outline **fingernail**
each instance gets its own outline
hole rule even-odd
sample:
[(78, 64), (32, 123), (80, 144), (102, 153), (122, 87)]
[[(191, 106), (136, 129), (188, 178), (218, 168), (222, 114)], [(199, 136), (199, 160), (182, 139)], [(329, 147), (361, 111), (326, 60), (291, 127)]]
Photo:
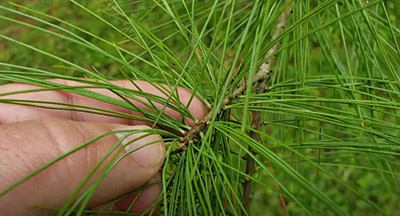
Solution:
[(161, 173), (159, 172), (157, 172), (151, 179), (149, 182), (150, 183), (156, 183), (161, 184), (161, 178), (162, 180), (161, 176)]
[(128, 155), (130, 157), (139, 165), (143, 167), (153, 167), (158, 165), (164, 160), (165, 148), (164, 144), (160, 135), (156, 134), (152, 134), (150, 135), (146, 132), (137, 132), (145, 129), (149, 129), (149, 127), (143, 126), (124, 126), (113, 130), (132, 130), (132, 133), (116, 133), (117, 138), (121, 140), (121, 144), (125, 146), (125, 149), (127, 152), (134, 151)]

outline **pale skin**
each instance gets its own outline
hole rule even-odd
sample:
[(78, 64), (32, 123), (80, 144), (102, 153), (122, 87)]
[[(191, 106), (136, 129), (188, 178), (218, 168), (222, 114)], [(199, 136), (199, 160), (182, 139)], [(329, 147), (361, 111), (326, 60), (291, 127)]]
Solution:
[[(0, 103), (0, 192), (52, 159), (97, 136), (114, 130), (148, 129), (151, 123), (71, 111), (52, 110)], [(118, 140), (118, 136), (110, 135), (61, 160), (0, 198), (0, 210), (1, 214), (12, 216), (21, 215), (53, 215), (56, 213), (32, 207), (38, 205), (60, 207), (69, 199), (71, 194), (87, 174), (100, 159)], [(131, 145), (137, 147), (150, 142), (155, 143), (134, 152), (120, 161), (109, 174), (105, 176), (88, 205), (88, 208), (97, 209), (107, 202), (136, 189), (149, 182), (158, 182), (160, 178), (159, 171), (163, 163), (165, 154), (165, 147), (160, 135), (152, 134), (136, 141)], [(64, 91), (46, 91), (4, 96), (0, 98), (23, 99), (78, 104), (134, 114), (129, 110)], [(160, 184), (154, 184), (142, 192), (131, 211), (140, 212), (146, 209), (155, 202), (162, 189)], [(202, 101), (195, 97), (191, 100), (191, 92), (183, 88), (178, 88), (179, 98), (185, 106), (190, 101), (188, 109), (196, 119), (202, 119), (206, 113)], [(33, 85), (14, 83), (0, 86), (0, 94), (8, 92), (39, 88)], [(107, 210), (125, 211), (136, 196), (133, 194), (121, 200)], [(148, 83), (141, 81), (135, 81), (143, 91), (165, 97), (165, 95)], [(136, 89), (129, 81), (113, 81), (114, 84), (128, 88)], [(103, 89), (91, 89), (99, 93), (117, 98), (111, 91)], [(83, 84), (62, 80), (51, 80), (55, 82), (71, 86)], [(174, 117), (178, 119), (181, 115), (170, 109), (164, 110)], [(131, 140), (143, 136), (145, 132), (141, 132), (126, 138)], [(102, 173), (97, 171), (90, 182), (94, 181)], [(185, 118), (190, 126), (195, 124), (191, 119)], [(137, 105), (143, 107), (140, 103), (132, 101)], [(103, 166), (98, 170), (104, 170)]]

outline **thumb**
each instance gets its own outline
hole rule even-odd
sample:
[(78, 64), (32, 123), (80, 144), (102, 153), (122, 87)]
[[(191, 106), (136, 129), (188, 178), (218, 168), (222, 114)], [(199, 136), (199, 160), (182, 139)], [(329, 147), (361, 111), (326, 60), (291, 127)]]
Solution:
[[(49, 161), (102, 134), (115, 130), (131, 130), (135, 132), (128, 136), (119, 134), (108, 135), (67, 156), (0, 197), (0, 211), (5, 215), (50, 215), (54, 213), (31, 207), (39, 205), (51, 207), (61, 207), (70, 197), (78, 186), (95, 166), (108, 152), (112, 152), (93, 175), (75, 200), (92, 185), (101, 174), (114, 156), (119, 158), (127, 152), (132, 152), (118, 162), (100, 183), (88, 204), (88, 207), (96, 206), (116, 198), (140, 187), (151, 179), (160, 168), (164, 160), (165, 148), (160, 136), (144, 132), (150, 127), (144, 126), (129, 126), (113, 124), (100, 124), (57, 119), (44, 119), (0, 125), (0, 193), (5, 190), (11, 185), (42, 166)], [(155, 200), (159, 194), (146, 194)], [(113, 152), (115, 146), (119, 144), (118, 140), (126, 138)]]

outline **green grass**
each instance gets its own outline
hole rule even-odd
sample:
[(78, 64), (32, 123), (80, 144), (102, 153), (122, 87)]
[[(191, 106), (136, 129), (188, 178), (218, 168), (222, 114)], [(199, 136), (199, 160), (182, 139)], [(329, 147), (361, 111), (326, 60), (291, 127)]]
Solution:
[[(167, 143), (168, 153), (162, 172), (164, 188), (159, 200), (164, 215), (285, 215), (285, 209), (280, 205), (279, 194), (284, 197), (289, 215), (398, 215), (400, 199), (399, 179), (400, 171), (400, 75), (399, 20), (400, 4), (395, 1), (370, 0), (326, 1), (306, 0), (292, 2), (293, 12), (283, 34), (272, 41), (271, 36), (279, 16), (286, 6), (277, 1), (167, 1), (163, 0), (145, 1), (60, 1), (46, 3), (14, 1), (24, 7), (2, 3), (0, 10), (0, 82), (24, 82), (55, 89), (61, 89), (145, 113), (144, 119), (181, 131), (189, 130), (185, 123), (163, 116), (159, 110), (153, 113), (134, 107), (124, 99), (145, 96), (189, 116), (187, 109), (181, 105), (174, 107), (167, 102), (178, 100), (174, 93), (166, 100), (138, 91), (131, 91), (112, 85), (108, 80), (119, 79), (137, 79), (149, 81), (162, 90), (161, 82), (175, 87), (183, 86), (191, 90), (209, 106), (216, 110), (207, 128), (196, 141), (191, 142), (186, 152), (174, 153), (180, 137), (169, 133), (164, 134)], [(230, 105), (222, 107), (226, 95), (234, 91), (237, 85), (246, 81), (250, 83), (266, 52), (275, 44), (282, 42), (276, 54), (277, 60), (267, 92), (258, 94), (250, 87)], [(2, 100), (0, 94), (0, 102), (64, 109), (71, 109), (127, 118), (137, 117), (89, 107), (69, 107), (65, 104), (39, 103), (32, 101)], [(61, 78), (84, 82), (95, 88), (112, 89), (122, 100), (113, 99), (91, 92), (89, 88), (69, 88), (48, 82), (43, 78)], [(243, 205), (242, 183), (246, 177), (252, 179), (254, 193), (249, 214)], [(256, 163), (256, 171), (251, 177), (244, 172), (245, 162), (243, 158), (249, 145), (258, 153), (252, 156)], [(96, 183), (83, 196), (71, 195), (71, 202), (63, 207), (62, 212), (73, 211), (70, 204), (86, 203), (96, 188)], [(260, 129), (252, 128), (251, 112), (261, 112), (263, 124)], [(259, 134), (262, 140), (254, 140), (248, 134), (249, 130)], [(94, 78), (98, 81), (90, 81), (84, 78)]]

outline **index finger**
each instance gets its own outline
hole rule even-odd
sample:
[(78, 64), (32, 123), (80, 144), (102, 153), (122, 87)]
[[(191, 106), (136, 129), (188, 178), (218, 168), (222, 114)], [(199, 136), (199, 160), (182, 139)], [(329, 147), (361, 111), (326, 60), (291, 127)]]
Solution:
[[(13, 104), (3, 103), (0, 102), (0, 124), (36, 119), (49, 118), (61, 118), (79, 121), (96, 122), (105, 122), (132, 125), (144, 124), (151, 125), (151, 123), (132, 119), (112, 117), (108, 116), (70, 110), (54, 109), (48, 109), (29, 106), (22, 106)], [(82, 106), (95, 107), (101, 109), (125, 113), (143, 117), (143, 114), (126, 108), (63, 90), (53, 90), (49, 91), (38, 91), (20, 94), (13, 94), (0, 97), (0, 99), (13, 99), (20, 100), (43, 101), (68, 104)], [(179, 102), (186, 106), (195, 119), (202, 119), (205, 114), (205, 109), (201, 100), (197, 97), (193, 97), (190, 91), (182, 87), (176, 89)], [(119, 87), (135, 90), (139, 90), (162, 98), (167, 99), (170, 87), (163, 85), (167, 89), (167, 93), (162, 91), (150, 83), (143, 81), (137, 81), (122, 80), (118, 81), (109, 81), (113, 84)], [(17, 83), (13, 83), (0, 86), (0, 94), (4, 93), (28, 90), (43, 89), (43, 87), (29, 84)], [(156, 109), (163, 109), (165, 106), (164, 112), (179, 120), (183, 115), (179, 112), (158, 102), (153, 102)], [(94, 88), (89, 90), (115, 99), (123, 100), (122, 98), (108, 89), (100, 88)], [(79, 82), (59, 79), (55, 79), (50, 81), (52, 82), (67, 86), (79, 86), (88, 85)], [(139, 108), (144, 109), (150, 112), (157, 112), (140, 100), (128, 99), (131, 103)], [(193, 120), (185, 115), (186, 122), (191, 126), (195, 124)]]

